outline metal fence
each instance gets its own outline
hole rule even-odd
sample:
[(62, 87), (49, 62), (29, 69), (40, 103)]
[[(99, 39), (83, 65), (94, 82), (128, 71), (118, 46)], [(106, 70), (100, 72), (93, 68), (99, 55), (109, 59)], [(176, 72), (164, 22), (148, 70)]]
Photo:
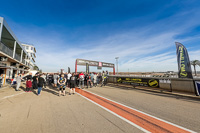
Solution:
[(4, 44), (1, 42), (0, 43), (0, 51), (1, 51), (6, 54), (12, 57), (13, 55), (13, 50), (12, 50)]

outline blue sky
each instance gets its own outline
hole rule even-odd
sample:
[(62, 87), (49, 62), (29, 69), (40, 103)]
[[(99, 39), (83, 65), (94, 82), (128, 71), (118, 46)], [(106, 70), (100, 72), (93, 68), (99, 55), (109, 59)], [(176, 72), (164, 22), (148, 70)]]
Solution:
[[(200, 60), (200, 1), (196, 0), (169, 0), (165, 1), (155, 0), (84, 0), (59, 0), (55, 1), (51, 0), (46, 1), (42, 0), (16, 0), (1, 1), (0, 16), (4, 17), (7, 22), (19, 40), (23, 42), (34, 44), (37, 50), (36, 64), (44, 71), (49, 72), (55, 72), (62, 68), (67, 69), (68, 66), (74, 71), (75, 61), (76, 58), (80, 58), (108, 62), (115, 63), (115, 57), (119, 57), (119, 71), (147, 72), (156, 71), (169, 71), (167, 70), (177, 71), (177, 67), (175, 42), (179, 41), (187, 47), (191, 60), (197, 59)], [(79, 70), (85, 70), (85, 67), (78, 67)], [(96, 71), (96, 68), (91, 68), (91, 70)], [(200, 70), (198, 66), (197, 70)]]

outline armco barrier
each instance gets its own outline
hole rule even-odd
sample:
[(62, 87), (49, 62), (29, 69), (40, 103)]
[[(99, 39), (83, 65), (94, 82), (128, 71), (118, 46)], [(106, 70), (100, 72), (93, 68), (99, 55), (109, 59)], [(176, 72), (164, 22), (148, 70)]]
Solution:
[[(173, 78), (166, 78), (150, 77), (140, 77), (124, 76), (109, 76), (108, 78), (108, 82), (111, 83), (121, 83), (116, 81), (118, 80), (116, 79), (123, 78), (128, 78), (145, 79), (152, 79), (159, 80), (159, 88), (165, 89), (171, 91), (175, 91), (191, 93), (195, 94), (195, 91), (194, 80), (190, 79)], [(195, 79), (195, 81), (200, 81), (200, 79)], [(155, 89), (157, 88), (153, 87), (151, 88), (155, 88)]]

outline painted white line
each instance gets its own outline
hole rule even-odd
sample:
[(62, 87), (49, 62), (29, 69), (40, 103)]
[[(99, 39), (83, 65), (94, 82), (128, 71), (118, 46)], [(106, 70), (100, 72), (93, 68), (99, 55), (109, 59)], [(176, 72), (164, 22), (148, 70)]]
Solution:
[(159, 118), (146, 113), (133, 108), (125, 105), (121, 103), (114, 101), (108, 98), (106, 98), (97, 94), (91, 92), (87, 90), (83, 90), (93, 94), (106, 99), (121, 105), (133, 110), (134, 110), (141, 113), (156, 119), (161, 121), (172, 125), (187, 131), (193, 133), (198, 133), (196, 132), (191, 130), (183, 127), (175, 124), (167, 121)]
[(98, 106), (111, 113), (121, 119), (125, 121), (130, 124), (139, 129), (145, 133), (152, 133), (143, 128), (128, 120), (115, 113), (108, 109), (104, 107), (99, 104), (98, 104), (95, 102), (82, 95), (78, 93), (77, 94), (86, 99)]
[(1, 100), (12, 97), (23, 94), (24, 93), (26, 92), (22, 92), (20, 93), (8, 96), (3, 97)]

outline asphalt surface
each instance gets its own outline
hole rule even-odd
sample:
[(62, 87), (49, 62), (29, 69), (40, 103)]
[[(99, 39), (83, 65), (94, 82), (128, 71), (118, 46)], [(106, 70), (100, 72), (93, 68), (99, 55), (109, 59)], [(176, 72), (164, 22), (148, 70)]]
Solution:
[(118, 102), (146, 113), (170, 122), (188, 129), (198, 132), (200, 132), (200, 125), (199, 127), (200, 119), (200, 98), (194, 98), (192, 95), (191, 97), (182, 95), (182, 96), (178, 95), (151, 91), (148, 90), (129, 88), (112, 85), (113, 86), (108, 86), (100, 88), (90, 88), (89, 91)]
[[(135, 132), (140, 133), (141, 131), (124, 121), (108, 112), (96, 105), (83, 98), (77, 94), (73, 95), (68, 95), (59, 97), (57, 90), (51, 89), (43, 89), (43, 90), (40, 96), (37, 96), (35, 92), (31, 92), (25, 93), (21, 91), (15, 92), (12, 88), (8, 89), (0, 90), (0, 132), (3, 133), (68, 133), (66, 132), (73, 133), (121, 133), (125, 132), (128, 133)], [(12, 97), (4, 98), (9, 95), (17, 95)]]
[[(13, 88), (0, 89), (0, 132), (5, 133), (64, 133), (68, 132), (72, 133), (76, 132), (79, 133), (124, 133), (122, 132), (131, 133), (140, 133), (142, 131), (103, 109), (77, 94), (73, 95), (68, 95), (59, 97), (56, 89), (51, 88), (43, 89), (40, 96), (36, 96), (36, 91), (25, 93), (22, 86), (21, 91), (15, 92)], [(131, 107), (162, 119), (197, 132), (200, 132), (199, 122), (200, 124), (200, 99), (185, 96), (181, 96), (149, 91), (146, 90), (129, 88), (116, 86), (108, 86), (104, 87), (93, 87), (86, 90), (110, 99)]]

